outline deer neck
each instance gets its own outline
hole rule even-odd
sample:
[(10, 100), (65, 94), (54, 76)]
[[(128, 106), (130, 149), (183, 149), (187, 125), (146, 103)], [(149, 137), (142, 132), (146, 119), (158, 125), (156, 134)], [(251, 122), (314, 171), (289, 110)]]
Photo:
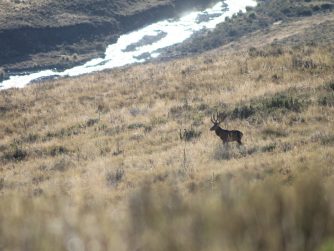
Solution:
[(216, 128), (215, 132), (218, 136), (222, 134), (223, 133), (225, 133), (229, 131), (224, 129), (220, 128), (222, 127), (217, 127), (219, 128)]

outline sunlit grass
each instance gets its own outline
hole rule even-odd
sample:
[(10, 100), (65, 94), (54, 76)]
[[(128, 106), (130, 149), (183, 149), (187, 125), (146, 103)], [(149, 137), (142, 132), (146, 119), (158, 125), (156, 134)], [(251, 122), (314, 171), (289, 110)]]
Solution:
[[(333, 52), (333, 45), (320, 48), (316, 47), (304, 57), (305, 48), (294, 49), (282, 47), (283, 53), (279, 55), (253, 56), (248, 50), (232, 53), (209, 54), (157, 64), (148, 64), (113, 70), (75, 78), (62, 79), (17, 90), (8, 90), (0, 92), (0, 189), (2, 201), (0, 208), (0, 247), (6, 250), (79, 250), (83, 247), (88, 250), (314, 250), (332, 234), (333, 202), (330, 192), (334, 163), (332, 90), (334, 61), (329, 57)], [(224, 147), (220, 139), (210, 131), (210, 115), (219, 111), (228, 113), (227, 121), (220, 126), (242, 131), (244, 145), (239, 148), (234, 144)], [(297, 54), (305, 61), (310, 59), (317, 67), (309, 68), (302, 64), (293, 67), (293, 59)], [(178, 134), (184, 130), (194, 132), (194, 136), (183, 142)], [(326, 229), (313, 221), (319, 218), (320, 223), (327, 222)], [(282, 226), (280, 222), (288, 219), (290, 224)], [(281, 213), (277, 204), (282, 203)]]

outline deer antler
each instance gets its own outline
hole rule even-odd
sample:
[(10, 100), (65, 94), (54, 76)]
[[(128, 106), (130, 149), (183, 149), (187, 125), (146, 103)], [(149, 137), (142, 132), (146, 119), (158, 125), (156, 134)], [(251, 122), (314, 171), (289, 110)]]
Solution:
[(211, 117), (211, 121), (214, 125), (216, 122), (214, 116), (214, 114), (212, 114)]
[(219, 113), (217, 113), (215, 117), (214, 113), (211, 117), (211, 122), (214, 124), (219, 124), (220, 122), (219, 117)]
[(217, 112), (216, 115), (214, 113), (211, 117), (211, 122), (215, 124), (217, 124), (215, 123), (219, 124), (227, 118), (227, 114), (224, 112)]

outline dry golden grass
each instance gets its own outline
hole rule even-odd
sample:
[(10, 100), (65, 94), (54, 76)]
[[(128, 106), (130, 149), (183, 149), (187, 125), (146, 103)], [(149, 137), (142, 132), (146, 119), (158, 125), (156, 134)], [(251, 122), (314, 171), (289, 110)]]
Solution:
[[(263, 250), (251, 245), (252, 235), (239, 236), (245, 245), (222, 244), (218, 235), (229, 236), (243, 224), (222, 221), (219, 226), (212, 223), (223, 214), (232, 221), (243, 215), (239, 207), (247, 206), (247, 202), (238, 200), (238, 195), (243, 192), (253, 198), (249, 190), (275, 190), (285, 201), (283, 206), (295, 205), (293, 217), (298, 218), (298, 202), (308, 204), (307, 195), (296, 182), (308, 170), (318, 170), (317, 179), (307, 184), (321, 191), (329, 191), (334, 165), (334, 106), (333, 97), (334, 75), (333, 45), (319, 47), (303, 46), (299, 48), (257, 48), (269, 53), (265, 56), (250, 55), (247, 50), (225, 54), (220, 51), (164, 63), (141, 65), (74, 78), (62, 79), (17, 90), (0, 91), (0, 190), (2, 202), (0, 206), (0, 250), (143, 250), (197, 250)], [(218, 110), (228, 112), (227, 129), (239, 129), (244, 133), (243, 146), (239, 149), (233, 144), (224, 149), (221, 140), (210, 131), (210, 115)], [(277, 247), (270, 250), (313, 250), (323, 239), (310, 240), (309, 248), (280, 247), (273, 233), (267, 247)], [(208, 215), (205, 226), (210, 244), (199, 238), (201, 228), (190, 225)], [(272, 193), (260, 193), (252, 211), (261, 205), (260, 200), (269, 207)], [(196, 136), (185, 142), (179, 139), (179, 129), (193, 132)], [(229, 202), (222, 197), (227, 189), (235, 202), (228, 213)], [(189, 229), (194, 231), (197, 227), (199, 232), (182, 237), (177, 234)], [(170, 199), (176, 206), (169, 211), (164, 206)], [(245, 224), (251, 224), (252, 214), (245, 214)], [(145, 221), (155, 221), (153, 225), (138, 222), (141, 218)], [(251, 114), (244, 114), (242, 109), (253, 109)], [(169, 197), (169, 193), (176, 193), (179, 198)], [(221, 232), (225, 225), (230, 233)], [(150, 195), (150, 188), (157, 192)]]

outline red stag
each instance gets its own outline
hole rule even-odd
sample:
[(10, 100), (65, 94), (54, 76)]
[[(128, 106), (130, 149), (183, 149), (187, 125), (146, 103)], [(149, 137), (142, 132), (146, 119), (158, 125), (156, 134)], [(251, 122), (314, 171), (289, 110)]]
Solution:
[(224, 144), (235, 141), (240, 145), (242, 144), (241, 140), (243, 135), (243, 133), (237, 130), (227, 130), (223, 129), (219, 126), (222, 121), (227, 117), (227, 115), (223, 113), (217, 113), (216, 117), (213, 115), (212, 114), (211, 121), (214, 125), (210, 128), (210, 131), (215, 131), (216, 135), (219, 137), (220, 137)]

